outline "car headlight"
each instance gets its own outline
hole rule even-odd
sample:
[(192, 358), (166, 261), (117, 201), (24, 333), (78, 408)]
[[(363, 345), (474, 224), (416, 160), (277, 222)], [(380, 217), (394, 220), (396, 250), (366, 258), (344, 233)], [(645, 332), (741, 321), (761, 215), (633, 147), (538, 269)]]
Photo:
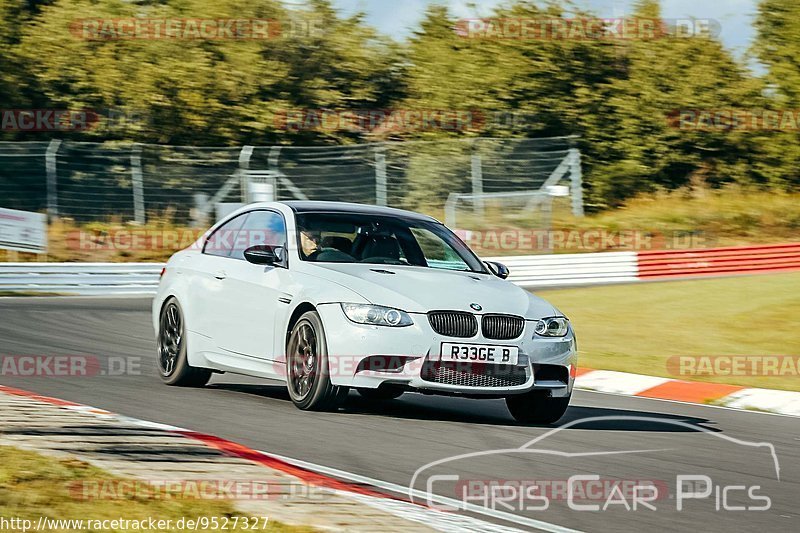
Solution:
[(565, 317), (549, 317), (541, 319), (537, 322), (534, 330), (537, 335), (548, 337), (563, 337), (569, 332), (569, 320)]
[(413, 321), (409, 315), (403, 311), (391, 308), (380, 306), (364, 304), (352, 304), (344, 303), (340, 305), (348, 319), (354, 322), (362, 324), (396, 327), (400, 327), (412, 325)]

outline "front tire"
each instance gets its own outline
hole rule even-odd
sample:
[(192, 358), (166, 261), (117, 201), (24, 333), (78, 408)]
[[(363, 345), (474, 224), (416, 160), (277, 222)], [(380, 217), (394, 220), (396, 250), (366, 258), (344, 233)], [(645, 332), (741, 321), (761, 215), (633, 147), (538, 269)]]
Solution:
[(332, 385), (330, 378), (327, 347), (324, 330), (321, 319), (316, 311), (310, 311), (303, 314), (292, 329), (287, 346), (287, 384), (289, 395), (296, 407), (302, 410), (319, 411), (328, 411), (337, 409), (347, 395), (349, 388)]
[(571, 396), (561, 397), (550, 397), (547, 391), (532, 391), (527, 393), (506, 397), (506, 403), (509, 411), (516, 421), (523, 423), (528, 423), (544, 425), (555, 423), (562, 418), (568, 408)]
[(159, 374), (163, 382), (172, 386), (195, 387), (203, 387), (210, 379), (212, 372), (207, 369), (192, 367), (188, 362), (185, 323), (182, 310), (176, 298), (170, 297), (163, 306), (159, 318), (159, 331), (157, 341), (158, 353), (157, 361)]

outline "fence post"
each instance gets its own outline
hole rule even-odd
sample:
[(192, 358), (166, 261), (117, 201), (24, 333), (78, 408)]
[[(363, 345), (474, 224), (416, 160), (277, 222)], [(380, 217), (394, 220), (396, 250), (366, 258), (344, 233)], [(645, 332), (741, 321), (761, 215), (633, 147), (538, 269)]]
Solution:
[(553, 199), (553, 195), (547, 194), (543, 201), (542, 208), (542, 227), (544, 228), (547, 244), (546, 249), (547, 253), (553, 253), (554, 251), (552, 235), (553, 234), (552, 227)]
[(249, 145), (245, 145), (240, 152), (239, 157), (239, 167), (240, 181), (241, 199), (242, 203), (250, 203), (249, 192), (249, 178), (248, 173), (250, 160), (254, 149), (254, 147)]
[(278, 188), (278, 179), (281, 175), (278, 162), (281, 150), (281, 146), (271, 146), (268, 158), (268, 165), (271, 172), (271, 179), (273, 201), (279, 201)]
[(445, 225), (454, 230), (455, 230), (456, 218), (456, 204), (460, 195), (456, 193), (451, 192), (448, 197), (445, 203)]
[(146, 221), (144, 196), (143, 187), (143, 178), (141, 157), (142, 149), (140, 144), (136, 143), (132, 145), (131, 158), (131, 171), (134, 213), (134, 219), (137, 224), (144, 225)]
[(584, 217), (582, 190), (582, 180), (581, 157), (580, 151), (575, 147), (570, 150), (570, 170), (571, 186), (572, 212), (575, 217)]
[(472, 189), (474, 212), (482, 218), (484, 214), (483, 185), (482, 168), (482, 160), (481, 155), (473, 151), (471, 158), (471, 175)]
[(46, 178), (47, 200), (47, 212), (51, 222), (58, 218), (57, 174), (56, 173), (57, 168), (56, 155), (62, 140), (52, 139), (49, 144), (45, 156)]
[(193, 193), (194, 204), (194, 208), (190, 209), (191, 226), (193, 228), (206, 226), (207, 224), (208, 204), (210, 200), (209, 195), (205, 193)]
[(376, 204), (380, 206), (387, 206), (388, 202), (387, 193), (387, 182), (386, 161), (385, 146), (382, 145), (375, 148), (376, 190)]

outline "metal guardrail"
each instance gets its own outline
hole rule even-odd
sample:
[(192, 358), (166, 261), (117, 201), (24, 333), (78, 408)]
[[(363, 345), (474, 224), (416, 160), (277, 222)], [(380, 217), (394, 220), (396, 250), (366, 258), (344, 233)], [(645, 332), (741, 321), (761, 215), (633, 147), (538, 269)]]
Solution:
[(27, 293), (48, 293), (88, 295), (97, 294), (152, 294), (156, 292), (163, 264), (157, 263), (0, 263), (0, 291), (11, 291)]
[[(0, 263), (0, 291), (10, 291), (88, 295), (97, 294), (154, 294), (157, 289), (160, 271), (164, 265), (159, 263)], [(510, 281), (524, 287), (539, 287), (607, 283), (622, 283), (636, 281), (636, 252), (614, 252), (593, 254), (549, 255), (489, 258), (507, 264), (511, 271)]]
[(509, 280), (523, 287), (543, 287), (613, 283), (625, 283), (637, 281), (637, 252), (609, 252), (607, 253), (540, 255), (514, 257), (510, 256), (487, 258), (487, 260), (498, 261), (508, 266), (510, 273)]
[[(506, 264), (510, 270), (509, 280), (525, 288), (531, 288), (637, 282), (641, 280), (663, 278), (682, 278), (709, 275), (723, 275), (800, 270), (800, 243), (788, 244), (676, 251), (621, 252), (520, 256), (509, 256), (486, 258)], [(156, 292), (163, 263), (0, 263), (0, 292), (9, 291), (89, 295), (96, 294), (152, 294)]]

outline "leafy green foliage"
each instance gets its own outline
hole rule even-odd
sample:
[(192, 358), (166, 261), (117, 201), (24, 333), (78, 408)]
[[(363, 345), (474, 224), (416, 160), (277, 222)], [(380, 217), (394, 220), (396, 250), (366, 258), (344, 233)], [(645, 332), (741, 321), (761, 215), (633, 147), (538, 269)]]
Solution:
[[(0, 100), (3, 108), (109, 109), (135, 120), (84, 132), (60, 132), (58, 136), (86, 140), (113, 140), (192, 145), (342, 144), (383, 140), (574, 136), (583, 156), (587, 206), (596, 210), (619, 205), (628, 197), (662, 188), (734, 183), (793, 188), (800, 182), (798, 133), (719, 128), (678, 128), (667, 118), (682, 110), (800, 110), (800, 5), (792, 0), (762, 0), (756, 24), (758, 37), (752, 51), (768, 69), (765, 79), (757, 76), (710, 35), (658, 35), (652, 38), (518, 39), (466, 38), (457, 32), (458, 23), (445, 7), (433, 4), (410, 40), (397, 44), (366, 25), (363, 16), (342, 17), (328, 0), (311, 0), (301, 8), (287, 8), (281, 1), (207, 0), (132, 1), (118, 0), (0, 0)], [(228, 18), (280, 20), (286, 34), (274, 39), (152, 40), (81, 39), (69, 25), (82, 19)], [(461, 129), (284, 129), (279, 117), (292, 110), (364, 110), (403, 109), (477, 112), (482, 119)], [(465, 187), (470, 143), (462, 143), (450, 153), (431, 153), (412, 144), (409, 148), (409, 204), (420, 205)], [(562, 20), (594, 17), (566, 2), (534, 3), (520, 0), (503, 4), (492, 16), (502, 18)], [(659, 5), (656, 0), (640, 0), (632, 17), (660, 19)], [(3, 132), (4, 138), (31, 139), (23, 133)]]

